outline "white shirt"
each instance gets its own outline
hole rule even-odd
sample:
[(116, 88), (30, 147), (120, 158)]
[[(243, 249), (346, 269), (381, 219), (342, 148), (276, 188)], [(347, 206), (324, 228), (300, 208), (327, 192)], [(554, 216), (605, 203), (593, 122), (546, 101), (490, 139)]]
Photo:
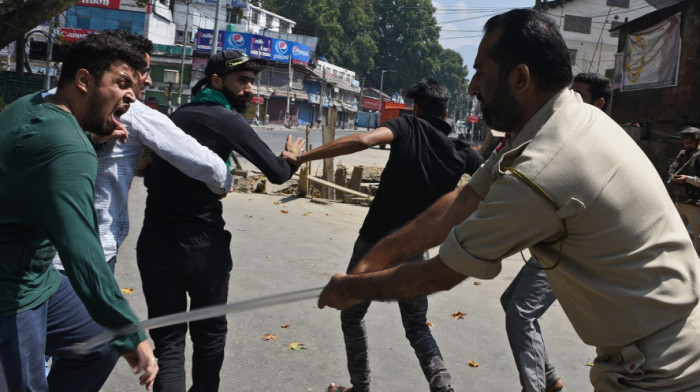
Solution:
[[(120, 121), (128, 131), (128, 140), (124, 143), (112, 138), (97, 150), (98, 160), (98, 168), (95, 193), (95, 205), (97, 213), (100, 235), (106, 261), (117, 255), (118, 249), (128, 233), (129, 228), (128, 205), (128, 193), (134, 176), (145, 148), (150, 150), (190, 177), (204, 182), (211, 191), (218, 194), (226, 194), (233, 184), (233, 180), (224, 161), (208, 148), (201, 145), (192, 137), (188, 135), (179, 128), (164, 114), (147, 106), (139, 101), (132, 103), (128, 112), (121, 116)], [(57, 254), (53, 264), (58, 268), (63, 269)]]

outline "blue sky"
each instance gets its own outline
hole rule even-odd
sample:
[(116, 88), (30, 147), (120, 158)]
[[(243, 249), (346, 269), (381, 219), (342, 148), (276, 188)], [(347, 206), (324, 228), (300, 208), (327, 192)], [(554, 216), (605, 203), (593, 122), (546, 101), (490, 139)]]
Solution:
[(464, 62), (469, 68), (469, 79), (475, 73), (472, 67), (482, 35), (481, 31), (485, 22), (493, 15), (515, 8), (533, 7), (536, 0), (492, 0), (488, 1), (466, 0), (432, 0), (433, 5), (436, 9), (435, 15), (441, 30), (440, 42), (443, 48), (455, 50), (463, 57)]

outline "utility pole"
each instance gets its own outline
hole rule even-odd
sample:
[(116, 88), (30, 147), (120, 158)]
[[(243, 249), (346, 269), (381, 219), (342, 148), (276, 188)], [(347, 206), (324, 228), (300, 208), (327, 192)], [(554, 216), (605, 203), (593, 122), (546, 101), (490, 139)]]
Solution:
[(288, 60), (288, 75), (289, 81), (287, 87), (287, 97), (285, 117), (285, 125), (288, 129), (291, 127), (290, 104), (290, 98), (292, 82), (293, 78), (292, 61), (291, 51)]
[(216, 54), (218, 47), (218, 41), (219, 21), (219, 17), (221, 6), (221, 0), (217, 0), (216, 6), (215, 17), (215, 23), (213, 36), (212, 43), (212, 47), (210, 53), (210, 57), (214, 56)]
[(380, 87), (380, 103), (379, 107), (378, 114), (380, 124), (381, 126), (381, 115), (382, 111), (383, 95), (383, 90), (382, 92), (383, 86), (383, 81), (384, 73), (387, 72), (397, 72), (393, 70), (381, 70)]
[(184, 76), (184, 72), (186, 49), (187, 47), (189, 14), (191, 0), (186, 0), (186, 6), (187, 4), (185, 19), (185, 26), (183, 36), (183, 41), (181, 61), (181, 66), (178, 84), (178, 90), (177, 104), (178, 108), (181, 104), (182, 90)]
[(325, 66), (322, 71), (322, 78), (321, 91), (319, 105), (319, 126), (323, 126), (323, 102), (325, 95), (325, 86), (326, 82), (325, 73)]

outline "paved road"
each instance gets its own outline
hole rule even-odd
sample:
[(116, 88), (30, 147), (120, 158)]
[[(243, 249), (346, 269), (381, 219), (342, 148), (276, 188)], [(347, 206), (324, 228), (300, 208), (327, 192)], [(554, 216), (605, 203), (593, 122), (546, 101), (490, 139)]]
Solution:
[[(367, 211), (367, 207), (341, 204), (319, 205), (306, 199), (256, 194), (230, 194), (223, 202), (227, 227), (233, 234), (231, 248), (234, 260), (229, 297), (231, 301), (321, 286), (335, 273), (344, 271), (358, 230)], [(330, 381), (348, 383), (338, 311), (331, 309), (318, 310), (313, 299), (297, 303), (231, 314), (225, 361), (222, 372), (221, 391), (323, 391)], [(429, 319), (435, 326), (433, 332), (440, 346), (457, 391), (519, 391), (519, 384), (504, 330), (504, 318), (498, 297), (523, 264), (519, 254), (505, 261), (502, 273), (493, 280), (476, 285), (474, 279), (469, 279), (452, 290), (431, 296)], [(427, 391), (427, 385), (412, 350), (404, 337), (397, 306), (390, 303), (375, 303), (370, 309), (367, 320), (374, 391)], [(594, 358), (594, 350), (580, 342), (559, 306), (556, 302), (541, 321), (551, 358), (569, 391), (590, 391), (587, 362)], [(120, 286), (135, 289), (128, 299), (141, 319), (147, 316), (135, 260), (135, 246), (143, 217), (146, 190), (137, 178), (132, 188), (130, 199), (131, 233), (121, 249), (115, 273)], [(126, 362), (121, 360), (102, 391), (136, 391), (140, 389)], [(294, 351), (285, 348), (292, 342), (305, 343), (306, 350)], [(450, 315), (458, 311), (468, 313), (463, 320), (453, 320)], [(262, 336), (267, 333), (277, 334), (278, 341), (263, 341)], [(467, 366), (471, 359), (481, 365), (476, 368)], [(281, 324), (289, 324), (290, 328), (282, 329)]]

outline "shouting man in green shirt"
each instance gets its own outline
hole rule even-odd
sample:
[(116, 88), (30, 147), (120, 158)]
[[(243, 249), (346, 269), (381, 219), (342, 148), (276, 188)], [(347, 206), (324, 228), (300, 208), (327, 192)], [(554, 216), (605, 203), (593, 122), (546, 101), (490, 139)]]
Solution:
[[(120, 132), (127, 136), (118, 119), (134, 100), (135, 71), (147, 67), (144, 58), (116, 38), (98, 34), (84, 38), (71, 47), (63, 66), (56, 95), (31, 94), (9, 105), (0, 115), (0, 280), (0, 389), (12, 391), (98, 391), (119, 359), (117, 353), (125, 357), (136, 373), (141, 373), (140, 383), (149, 389), (158, 371), (157, 363), (143, 332), (122, 337), (86, 356), (79, 357), (73, 354), (71, 347), (109, 328), (124, 326), (137, 320), (120, 291), (105, 261), (99, 238), (94, 203), (94, 185), (97, 168), (97, 157), (88, 132), (104, 137)], [(67, 277), (63, 276), (50, 265), (57, 250), (61, 254)], [(57, 357), (47, 379), (44, 375), (44, 354)]]

